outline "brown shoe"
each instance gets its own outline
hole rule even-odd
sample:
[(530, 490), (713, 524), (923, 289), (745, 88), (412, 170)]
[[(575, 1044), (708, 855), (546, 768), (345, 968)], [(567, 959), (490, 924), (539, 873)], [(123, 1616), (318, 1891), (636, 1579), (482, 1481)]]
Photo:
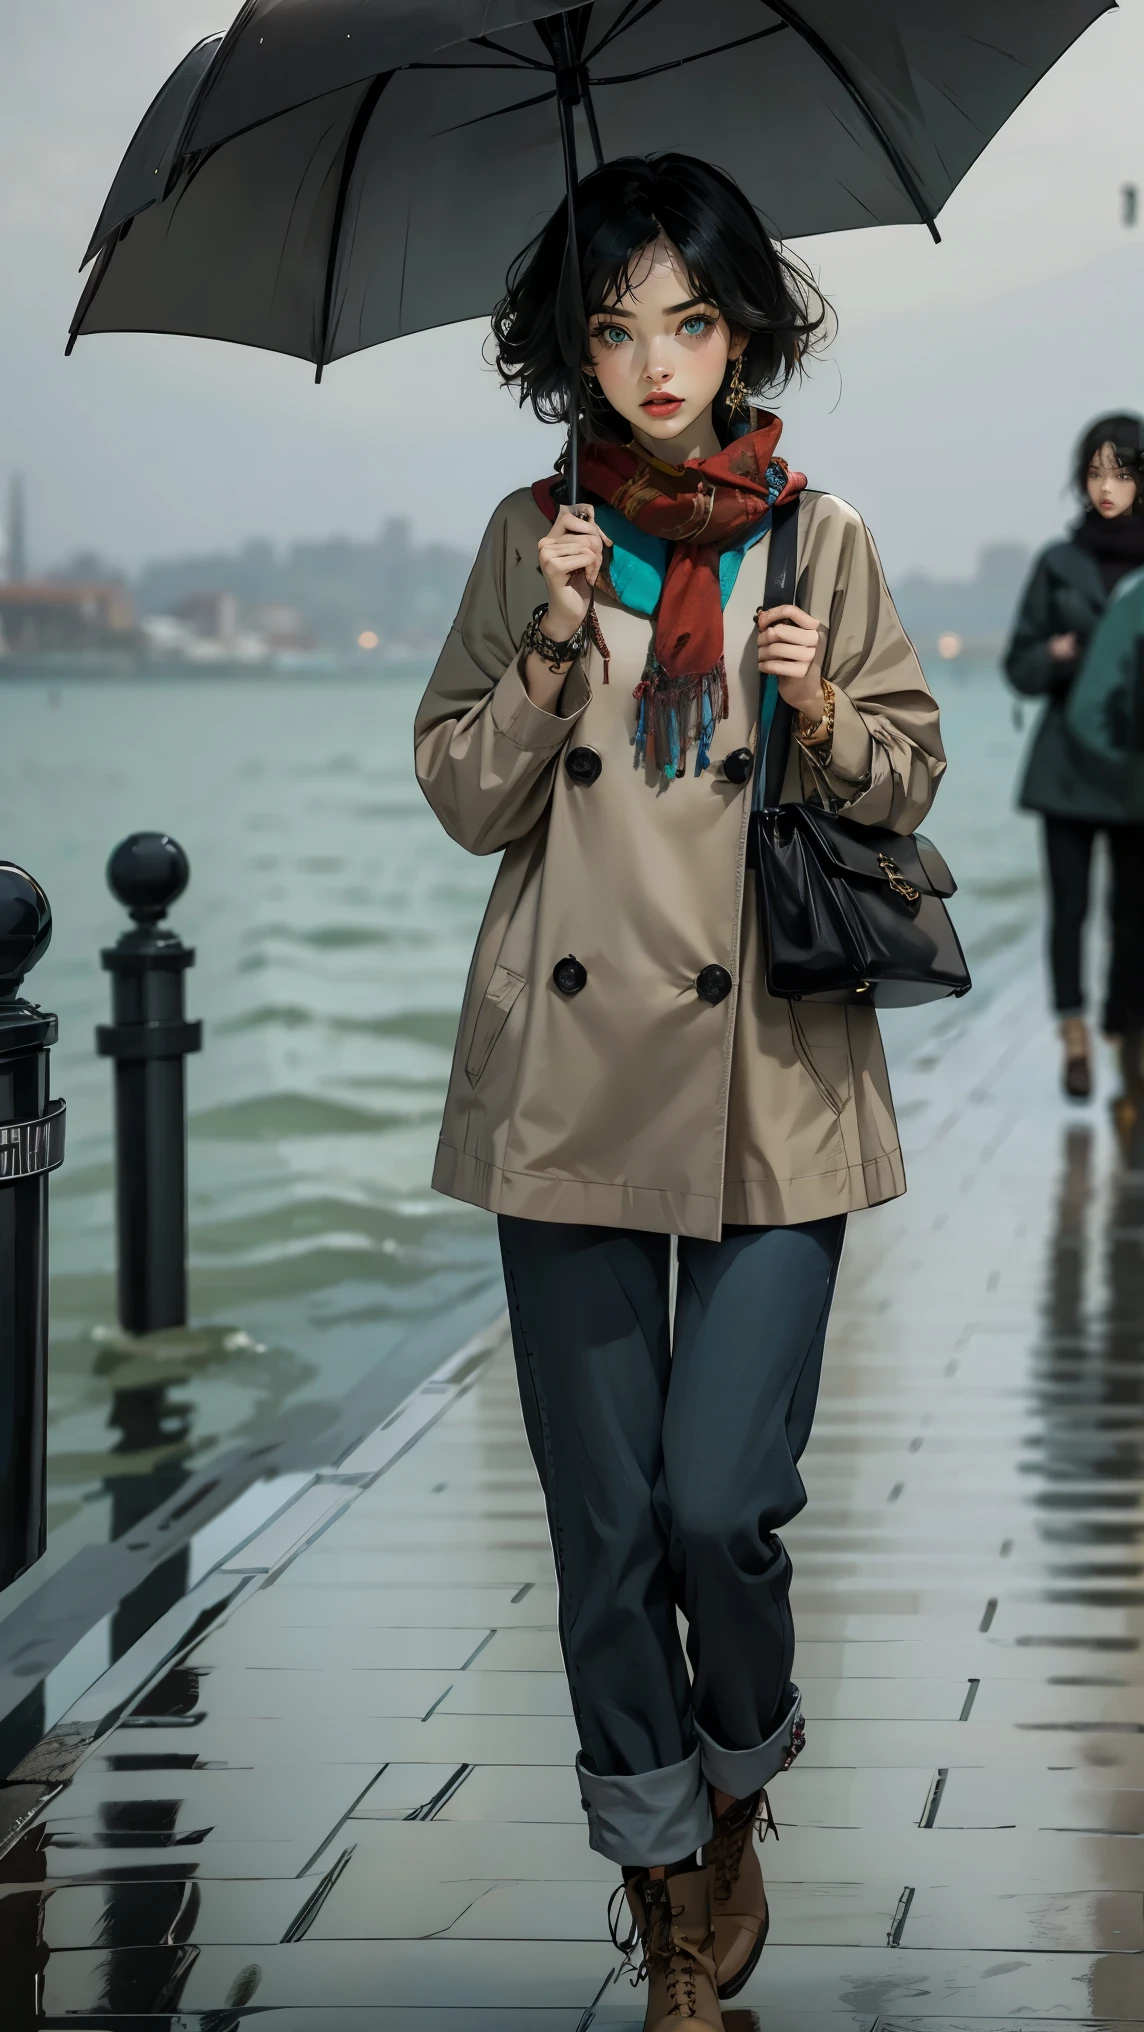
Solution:
[(715, 1820), (713, 1834), (703, 1851), (713, 1870), (713, 1912), (718, 1996), (725, 2001), (737, 1996), (749, 1980), (760, 1958), (768, 1936), (770, 1917), (758, 1853), (753, 1837), (757, 1821), (763, 1840), (770, 1831), (778, 1834), (765, 1790), (735, 1802)]
[[(643, 2032), (723, 2032), (715, 1980), (711, 1868), (703, 1867), (673, 1871), (664, 1879), (651, 1878), (645, 1870), (629, 1874), (626, 1883), (627, 1896), (644, 1953), (632, 1983), (647, 1979), (649, 1991)], [(616, 1940), (617, 1945), (628, 1950), (629, 1943)]]
[(1062, 1083), (1065, 1093), (1072, 1099), (1088, 1099), (1092, 1090), (1091, 1051), (1087, 1024), (1083, 1017), (1068, 1017), (1061, 1020), (1060, 1033), (1064, 1051), (1064, 1063), (1062, 1073)]

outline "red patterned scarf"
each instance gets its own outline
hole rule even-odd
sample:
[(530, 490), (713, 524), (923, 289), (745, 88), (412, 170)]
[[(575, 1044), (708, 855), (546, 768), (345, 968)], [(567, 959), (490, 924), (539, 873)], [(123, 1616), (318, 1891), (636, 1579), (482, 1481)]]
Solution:
[[(764, 528), (773, 507), (801, 492), (807, 481), (774, 456), (782, 427), (778, 417), (756, 411), (756, 427), (709, 458), (672, 468), (632, 446), (587, 443), (580, 454), (581, 487), (588, 497), (607, 503), (642, 531), (672, 544), (646, 670), (635, 694), (641, 705), (636, 740), (669, 780), (682, 768), (691, 739), (699, 741), (698, 769), (704, 767), (714, 721), (727, 715), (727, 690), (719, 561), (721, 552), (741, 546)], [(534, 497), (551, 521), (557, 513), (550, 480), (534, 485)], [(606, 561), (600, 584), (610, 592)]]

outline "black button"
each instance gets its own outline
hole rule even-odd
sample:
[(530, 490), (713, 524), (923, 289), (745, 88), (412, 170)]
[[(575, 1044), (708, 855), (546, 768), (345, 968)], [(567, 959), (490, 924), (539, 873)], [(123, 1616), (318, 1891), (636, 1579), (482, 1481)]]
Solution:
[(723, 771), (725, 778), (737, 786), (747, 782), (753, 773), (754, 761), (754, 754), (749, 748), (743, 747), (728, 754), (723, 763)]
[(727, 970), (721, 966), (713, 964), (705, 967), (697, 976), (695, 984), (698, 995), (712, 1005), (720, 1003), (730, 992), (733, 984), (731, 976)]
[(594, 784), (601, 774), (602, 764), (600, 757), (595, 751), (587, 747), (576, 747), (566, 755), (565, 766), (569, 775), (575, 782), (585, 785)]
[(587, 970), (574, 956), (569, 955), (559, 961), (553, 970), (552, 979), (555, 986), (563, 994), (570, 997), (579, 993), (587, 983)]

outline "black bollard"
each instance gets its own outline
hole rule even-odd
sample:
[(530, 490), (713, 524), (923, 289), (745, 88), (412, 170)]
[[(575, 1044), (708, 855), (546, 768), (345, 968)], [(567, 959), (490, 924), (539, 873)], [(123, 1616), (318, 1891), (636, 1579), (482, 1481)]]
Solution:
[(106, 868), (109, 886), (136, 924), (100, 957), (112, 976), (112, 1024), (96, 1029), (97, 1052), (115, 1060), (119, 1314), (122, 1327), (136, 1334), (187, 1324), (186, 1259), (187, 1252), (185, 1055), (201, 1048), (201, 1023), (185, 1020), (184, 975), (196, 956), (161, 920), (186, 887), (190, 870), (184, 850), (166, 834), (138, 832), (119, 844)]
[(11, 863), (0, 863), (0, 1588), (7, 1586), (44, 1553), (46, 1542), (46, 1422), (48, 1296), (47, 1174), (63, 1160), (65, 1103), (49, 1100), (49, 1048), (58, 1036), (57, 1019), (19, 996), (21, 981), (47, 950), (53, 927), (48, 899), (32, 877)]

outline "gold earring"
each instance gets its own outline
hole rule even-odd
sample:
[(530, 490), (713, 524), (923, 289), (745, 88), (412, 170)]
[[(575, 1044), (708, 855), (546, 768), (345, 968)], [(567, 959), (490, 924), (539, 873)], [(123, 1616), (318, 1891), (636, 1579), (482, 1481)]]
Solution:
[(735, 361), (733, 372), (726, 393), (726, 403), (729, 414), (733, 416), (749, 407), (748, 392), (742, 369), (742, 354)]

